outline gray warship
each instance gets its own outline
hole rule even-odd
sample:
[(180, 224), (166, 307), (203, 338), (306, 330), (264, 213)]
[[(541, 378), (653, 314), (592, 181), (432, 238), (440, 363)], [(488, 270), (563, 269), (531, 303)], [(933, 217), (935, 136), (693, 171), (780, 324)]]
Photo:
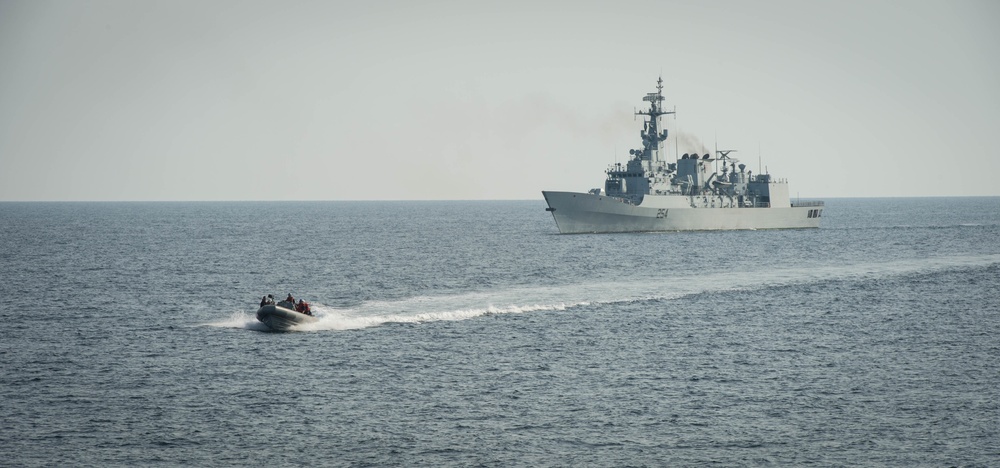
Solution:
[(634, 113), (643, 116), (642, 148), (630, 150), (630, 159), (626, 164), (617, 163), (609, 167), (603, 189), (595, 188), (586, 193), (546, 191), (542, 193), (560, 233), (655, 232), (660, 231), (818, 228), (824, 205), (822, 201), (794, 201), (790, 199), (787, 180), (773, 178), (769, 173), (755, 175), (736, 159), (730, 156), (733, 150), (716, 150), (716, 154), (685, 153), (673, 162), (667, 162), (664, 146), (669, 132), (661, 126), (661, 116), (676, 113), (663, 110), (663, 77), (657, 80), (657, 91), (642, 98), (650, 107)]

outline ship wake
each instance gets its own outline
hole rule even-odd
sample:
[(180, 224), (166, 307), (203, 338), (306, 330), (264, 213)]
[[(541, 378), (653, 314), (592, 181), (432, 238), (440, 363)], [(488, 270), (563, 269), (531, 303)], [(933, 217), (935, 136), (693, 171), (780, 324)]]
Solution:
[[(945, 257), (902, 260), (878, 264), (868, 263), (837, 266), (809, 267), (748, 272), (741, 274), (730, 272), (689, 276), (665, 277), (635, 281), (604, 281), (543, 287), (524, 287), (451, 295), (421, 296), (389, 301), (368, 301), (352, 307), (334, 307), (316, 303), (313, 308), (319, 320), (293, 329), (297, 331), (328, 331), (364, 329), (389, 324), (422, 324), (432, 322), (468, 320), (489, 316), (528, 313), (570, 311), (581, 307), (634, 302), (672, 300), (699, 294), (803, 285), (839, 280), (848, 281), (865, 281), (967, 268), (977, 268), (1000, 265), (1000, 255)], [(252, 311), (232, 313), (228, 318), (207, 325), (221, 327), (266, 331), (267, 327), (256, 320)]]

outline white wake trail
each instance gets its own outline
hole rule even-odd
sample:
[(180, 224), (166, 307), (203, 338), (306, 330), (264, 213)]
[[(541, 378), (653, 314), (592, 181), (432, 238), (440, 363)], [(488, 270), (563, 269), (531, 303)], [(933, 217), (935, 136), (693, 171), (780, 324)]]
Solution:
[[(875, 279), (960, 268), (982, 267), (1000, 263), (1000, 255), (908, 259), (876, 264), (870, 263), (762, 270), (747, 272), (731, 271), (655, 277), (637, 277), (629, 279), (551, 286), (522, 287), (450, 295), (420, 296), (397, 300), (366, 302), (354, 307), (340, 308), (314, 303), (314, 310), (319, 321), (295, 328), (302, 331), (350, 330), (374, 327), (390, 323), (417, 323), (464, 320), (491, 315), (563, 310), (591, 304), (606, 304), (637, 301), (668, 300), (695, 294), (841, 280)], [(237, 312), (225, 320), (207, 324), (211, 326), (267, 330), (251, 313)]]

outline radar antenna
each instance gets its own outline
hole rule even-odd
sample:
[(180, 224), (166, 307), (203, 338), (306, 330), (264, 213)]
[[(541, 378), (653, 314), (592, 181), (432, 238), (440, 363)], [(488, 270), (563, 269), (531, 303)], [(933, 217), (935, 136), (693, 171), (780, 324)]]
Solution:
[(716, 150), (716, 152), (719, 156), (719, 159), (721, 160), (730, 159), (734, 159), (729, 157), (729, 154), (738, 150)]
[(663, 111), (661, 102), (665, 100), (662, 94), (663, 84), (662, 75), (657, 82), (657, 92), (653, 93), (647, 93), (642, 99), (643, 101), (650, 102), (650, 110), (644, 110), (636, 111), (634, 115), (640, 115), (649, 116), (654, 118), (663, 115), (675, 114), (675, 111)]

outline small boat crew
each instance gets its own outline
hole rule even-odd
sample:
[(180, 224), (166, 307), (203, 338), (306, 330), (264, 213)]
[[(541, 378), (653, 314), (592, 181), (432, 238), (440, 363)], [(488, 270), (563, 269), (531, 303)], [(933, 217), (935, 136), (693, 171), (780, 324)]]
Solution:
[(277, 331), (285, 331), (299, 325), (315, 322), (318, 320), (312, 313), (310, 305), (301, 299), (296, 303), (294, 297), (289, 293), (287, 298), (275, 304), (273, 296), (269, 295), (262, 297), (260, 307), (256, 314), (256, 318), (270, 328)]
[(306, 302), (301, 299), (300, 298), (295, 307), (296, 312), (299, 312), (307, 315), (312, 316), (310, 305)]

